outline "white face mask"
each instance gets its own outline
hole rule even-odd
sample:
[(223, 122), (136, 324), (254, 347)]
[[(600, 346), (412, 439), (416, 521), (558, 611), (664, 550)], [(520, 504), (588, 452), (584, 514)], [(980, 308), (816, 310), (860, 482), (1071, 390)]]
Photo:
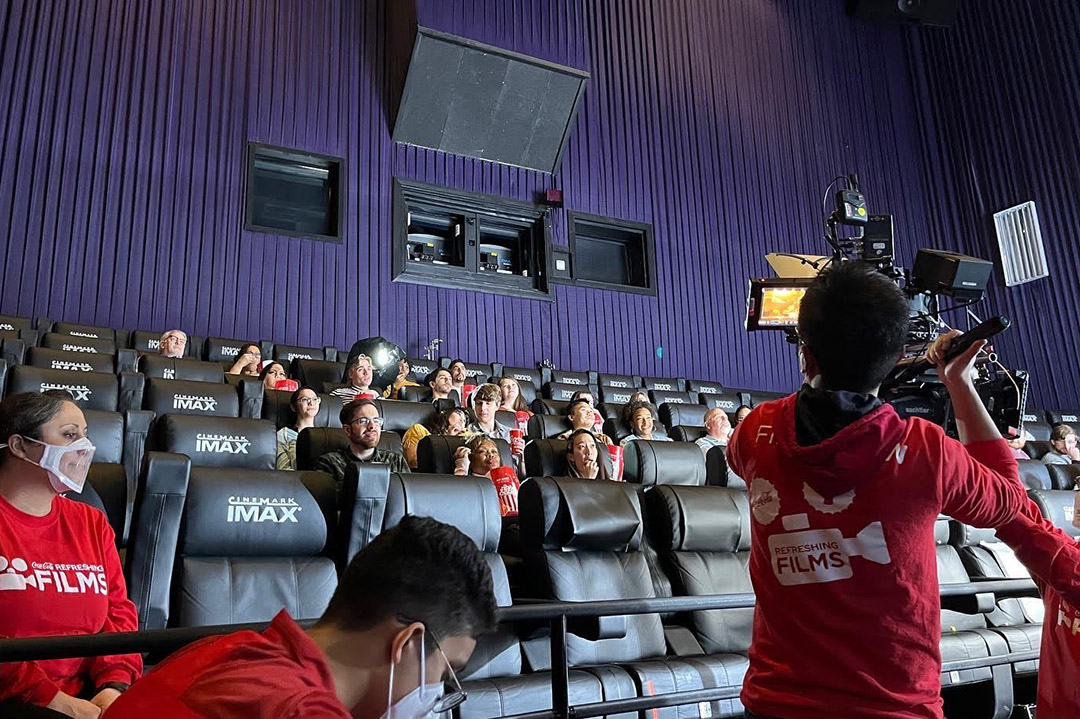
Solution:
[[(393, 693), (394, 666), (392, 662), (390, 669), (390, 676), (388, 692), (388, 708), (380, 719), (425, 719), (434, 715), (434, 708), (441, 698), (443, 693), (443, 683), (422, 684), (398, 701), (391, 704)], [(420, 682), (426, 678), (426, 654), (423, 644), (423, 635), (420, 635)]]
[(60, 494), (69, 491), (81, 493), (96, 449), (89, 439), (84, 437), (68, 445), (54, 445), (27, 437), (23, 437), (24, 440), (43, 445), (45, 449), (39, 462), (28, 461), (45, 470), (48, 474), (53, 489)]

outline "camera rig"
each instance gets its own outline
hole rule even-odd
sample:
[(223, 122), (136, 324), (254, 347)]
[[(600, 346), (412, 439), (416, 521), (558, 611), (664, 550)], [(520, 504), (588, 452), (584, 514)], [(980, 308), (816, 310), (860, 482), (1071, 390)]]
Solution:
[[(833, 252), (828, 257), (775, 253), (766, 256), (780, 278), (750, 278), (747, 303), (746, 330), (783, 330), (789, 342), (798, 343), (796, 331), (799, 303), (815, 276), (833, 263), (857, 260), (869, 263), (903, 289), (910, 306), (910, 319), (904, 356), (883, 383), (879, 395), (894, 406), (902, 416), (919, 416), (942, 425), (955, 437), (956, 429), (949, 397), (933, 368), (917, 361), (929, 345), (949, 325), (941, 318), (944, 313), (964, 310), (971, 340), (990, 337), (1008, 327), (1008, 321), (1000, 317), (983, 322), (968, 308), (983, 298), (992, 268), (991, 262), (965, 255), (929, 249), (919, 249), (911, 271), (894, 263), (893, 217), (887, 214), (870, 214), (856, 174), (835, 177), (826, 188), (822, 200), (824, 240)], [(977, 359), (975, 387), (1003, 436), (1021, 435), (1029, 374), (1004, 367), (989, 344)], [(949, 306), (942, 308), (943, 298), (952, 301)], [(830, 192), (834, 201), (829, 208)]]

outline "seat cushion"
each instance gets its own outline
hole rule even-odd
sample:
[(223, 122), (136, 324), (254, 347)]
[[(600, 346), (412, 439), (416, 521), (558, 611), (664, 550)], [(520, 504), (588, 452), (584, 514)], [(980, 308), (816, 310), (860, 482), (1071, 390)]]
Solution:
[[(626, 666), (637, 685), (639, 693), (644, 696), (721, 687), (741, 687), (749, 663), (747, 657), (739, 654), (720, 654), (695, 657), (669, 658), (653, 661), (635, 662)], [(738, 698), (711, 702), (658, 709), (658, 719), (714, 719), (718, 717), (742, 717), (743, 708)]]
[[(1039, 651), (1041, 647), (1042, 624), (1024, 624), (1022, 625), (1000, 628), (993, 630), (1004, 637), (1008, 645), (1010, 653), (1033, 651)], [(1014, 674), (1033, 674), (1037, 672), (1039, 664), (1038, 660), (1017, 663), (1013, 665)]]
[[(538, 672), (529, 675), (502, 677), (463, 682), (462, 686), (467, 695), (467, 699), (458, 710), (458, 719), (490, 719), (519, 713), (548, 710), (552, 708), (551, 687), (551, 675), (547, 672)], [(575, 670), (569, 673), (569, 698), (571, 705), (590, 703), (636, 696), (633, 681), (625, 671), (616, 667), (606, 667), (596, 673)], [(624, 715), (612, 715), (609, 719), (615, 718), (634, 719), (637, 714)]]
[[(960, 631), (951, 633), (944, 631), (940, 641), (941, 658), (943, 662), (988, 657), (990, 653), (985, 641), (977, 632)], [(942, 673), (942, 686), (946, 687), (991, 680), (991, 669), (987, 667), (966, 670), (947, 672)]]

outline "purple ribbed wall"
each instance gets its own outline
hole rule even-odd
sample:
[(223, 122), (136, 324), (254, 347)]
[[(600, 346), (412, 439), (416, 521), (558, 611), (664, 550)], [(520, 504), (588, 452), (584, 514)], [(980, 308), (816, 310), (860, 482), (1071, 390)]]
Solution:
[[(387, 120), (393, 64), (384, 59), (396, 32), (386, 12), (404, 0), (172, 0), (0, 1), (0, 312), (137, 328), (180, 326), (201, 335), (256, 336), (294, 344), (347, 346), (355, 337), (381, 333), (416, 353), (433, 335), (445, 339), (444, 352), (469, 359), (527, 365), (548, 356), (561, 367), (717, 379), (738, 387), (790, 388), (795, 380), (793, 353), (775, 334), (747, 335), (741, 327), (746, 275), (766, 273), (765, 251), (822, 252), (818, 226), (823, 185), (836, 173), (858, 171), (875, 210), (895, 213), (903, 260), (930, 241), (920, 127), (903, 30), (854, 22), (842, 16), (842, 3), (783, 0), (421, 0), (414, 13), (421, 24), (588, 70), (592, 78), (561, 171), (555, 177), (391, 144)], [(390, 282), (390, 190), (394, 175), (523, 199), (550, 185), (564, 189), (567, 208), (654, 223), (660, 290), (656, 298), (556, 286), (554, 304)], [(293, 146), (346, 158), (345, 242), (341, 246), (242, 231), (246, 141)], [(565, 244), (565, 212), (555, 215), (555, 242)]]

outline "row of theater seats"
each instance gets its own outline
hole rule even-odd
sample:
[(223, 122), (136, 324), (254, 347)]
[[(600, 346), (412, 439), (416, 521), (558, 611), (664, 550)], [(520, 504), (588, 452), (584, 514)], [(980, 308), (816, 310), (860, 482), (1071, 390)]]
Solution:
[[(706, 477), (652, 453), (678, 450), (665, 443), (635, 443), (627, 453), (634, 468), (627, 484), (537, 476), (521, 485), (520, 548), (512, 557), (498, 554), (503, 529), (496, 493), (490, 480), (429, 473), (397, 476), (381, 465), (353, 465), (339, 494), (326, 474), (308, 471), (281, 472), (268, 469), (267, 431), (248, 459), (235, 451), (238, 438), (205, 445), (209, 419), (166, 415), (156, 441), (165, 451), (147, 452), (126, 557), (130, 591), (145, 629), (267, 620), (284, 605), (298, 619), (318, 617), (333, 591), (339, 570), (354, 553), (407, 514), (431, 516), (459, 527), (482, 548), (492, 569), (500, 606), (524, 599), (571, 601), (740, 593), (752, 591), (746, 569), (750, 538), (747, 495), (736, 488), (706, 485)], [(583, 702), (717, 686), (739, 686), (746, 668), (752, 609), (731, 609), (673, 617), (654, 614), (608, 618), (573, 626), (567, 649), (572, 664), (571, 701)], [(461, 719), (481, 719), (550, 706), (548, 645), (542, 629), (506, 627), (484, 640), (464, 674), (470, 699), (459, 711)], [(944, 660), (976, 658), (1038, 648), (1040, 602), (978, 595), (942, 610)], [(993, 536), (941, 518), (935, 532), (941, 583), (1027, 576), (1022, 567)], [(1031, 663), (954, 672), (942, 677), (944, 685), (993, 694), (998, 706), (1010, 705), (1013, 692), (1031, 692), (1025, 684), (1037, 668)], [(1073, 493), (1038, 489), (1031, 493), (1047, 516), (1069, 531)], [(739, 716), (738, 702), (722, 701), (709, 706), (658, 710), (665, 716)]]

